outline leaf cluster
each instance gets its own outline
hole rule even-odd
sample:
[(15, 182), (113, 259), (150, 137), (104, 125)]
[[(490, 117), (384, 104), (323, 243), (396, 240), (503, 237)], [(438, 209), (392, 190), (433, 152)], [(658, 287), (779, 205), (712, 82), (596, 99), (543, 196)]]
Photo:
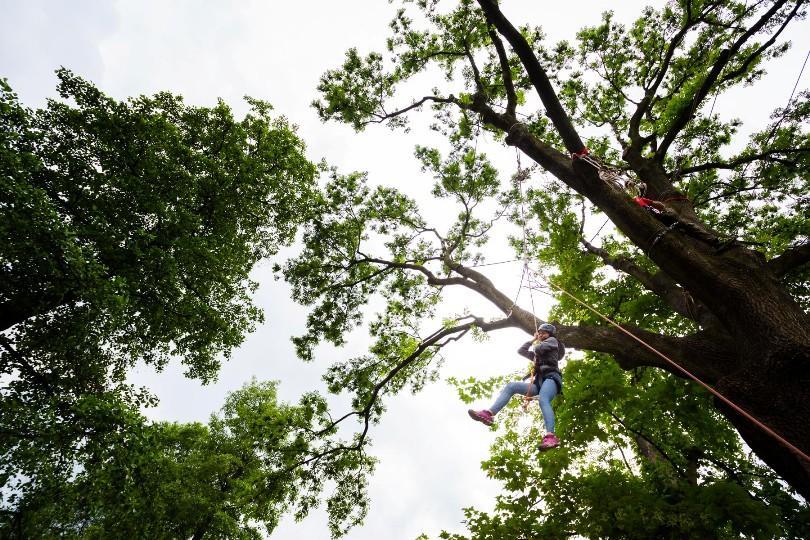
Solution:
[(328, 453), (329, 449), (341, 445), (341, 440), (315, 435), (330, 422), (325, 401), (314, 393), (304, 396), (298, 405), (277, 403), (275, 383), (253, 382), (228, 396), (220, 414), (212, 415), (208, 424), (150, 423), (124, 405), (95, 403), (97, 413), (105, 411), (120, 422), (118, 430), (105, 432), (101, 438), (89, 438), (71, 471), (43, 470), (18, 485), (6, 502), (14, 510), (5, 512), (0, 523), (2, 534), (23, 537), (57, 536), (67, 538), (152, 537), (263, 538), (262, 532), (271, 533), (284, 513), (293, 512), (301, 520), (319, 502), (326, 486), (336, 486), (327, 499), (330, 530), (335, 538), (363, 519), (367, 509), (366, 477), (373, 469), (374, 461), (361, 452)]

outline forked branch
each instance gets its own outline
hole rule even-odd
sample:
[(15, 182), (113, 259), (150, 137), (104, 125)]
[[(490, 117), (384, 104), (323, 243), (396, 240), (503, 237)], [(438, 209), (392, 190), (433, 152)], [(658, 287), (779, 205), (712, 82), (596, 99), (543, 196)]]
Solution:
[(530, 45), (521, 33), (504, 15), (500, 10), (497, 0), (478, 0), (488, 23), (494, 26), (500, 34), (504, 36), (520, 59), (526, 71), (546, 110), (547, 115), (552, 121), (556, 129), (560, 135), (568, 151), (572, 153), (579, 152), (584, 146), (568, 115), (563, 108), (544, 69), (539, 62)]
[[(655, 154), (655, 160), (662, 162), (669, 148), (682, 130), (692, 118), (700, 105), (710, 92), (721, 79), (723, 72), (740, 50), (752, 37), (766, 26), (769, 21), (775, 17), (789, 0), (777, 0), (769, 10), (764, 14), (743, 34), (727, 48), (722, 50), (703, 81), (687, 104), (682, 108), (663, 137)], [(800, 6), (805, 0), (799, 0), (788, 18), (790, 20), (795, 17)], [(766, 49), (761, 46), (758, 50), (760, 55)], [(743, 62), (747, 65), (753, 58), (748, 58)], [(780, 33), (784, 27), (784, 24), (776, 34)], [(770, 46), (770, 42), (766, 45)]]

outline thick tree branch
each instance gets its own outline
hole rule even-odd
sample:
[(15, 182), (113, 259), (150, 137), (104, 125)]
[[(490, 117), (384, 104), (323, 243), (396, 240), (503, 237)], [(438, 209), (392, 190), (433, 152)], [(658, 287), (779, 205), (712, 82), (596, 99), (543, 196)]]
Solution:
[[(700, 333), (684, 337), (665, 336), (629, 325), (622, 325), (631, 333), (710, 383), (716, 380), (730, 369), (732, 360), (727, 353), (733, 349), (724, 337), (714, 334)], [(615, 355), (621, 366), (626, 369), (642, 366), (660, 367), (682, 378), (684, 374), (624, 333), (613, 327), (584, 325), (574, 326), (559, 325), (558, 335), (571, 347)], [(529, 334), (534, 332), (536, 322), (545, 322), (535, 318), (534, 314), (515, 305), (512, 299), (495, 287), (491, 280), (483, 274), (455, 261), (447, 253), (444, 258), (445, 266), (462, 277), (441, 278), (421, 265), (406, 262), (400, 263), (368, 257), (366, 261), (419, 272), (426, 276), (429, 284), (437, 286), (461, 285), (481, 295), (506, 315), (512, 326), (520, 327)], [(695, 350), (702, 350), (712, 361), (699, 361), (691, 353)], [(676, 289), (672, 294), (681, 294), (681, 301), (685, 302), (689, 299)], [(663, 285), (664, 276), (652, 277)], [(688, 313), (689, 307), (684, 306), (684, 311)]]
[[(704, 331), (683, 337), (662, 335), (627, 324), (621, 324), (623, 328), (657, 350), (662, 352), (679, 365), (689, 370), (708, 384), (712, 384), (734, 370), (737, 360), (733, 355), (730, 340), (716, 333)], [(682, 372), (642, 345), (619, 330), (611, 326), (577, 325), (578, 326), (558, 325), (558, 337), (568, 346), (579, 349), (605, 353), (613, 355), (620, 367), (626, 370), (644, 366), (660, 368), (681, 378), (686, 378)], [(694, 351), (701, 350), (701, 358), (695, 358)]]
[[(638, 246), (647, 249), (654, 243), (667, 242), (667, 256), (665, 260), (657, 253), (651, 256), (661, 268), (673, 266), (676, 258), (690, 269), (682, 273), (693, 280), (695, 251), (692, 247), (680, 239), (671, 242), (673, 235), (666, 235), (668, 228), (634, 204), (626, 195), (611, 188), (599, 178), (596, 170), (590, 165), (571, 161), (570, 157), (556, 150), (533, 135), (528, 128), (509, 115), (497, 113), (486, 103), (482, 96), (476, 95), (467, 109), (479, 113), (484, 122), (502, 130), (507, 134), (506, 143), (521, 150), (558, 179), (588, 199), (605, 212), (619, 229), (623, 232)], [(658, 164), (649, 162), (641, 165), (642, 170)], [(671, 186), (661, 170), (662, 184)], [(643, 179), (650, 185), (651, 181), (646, 174)]]
[[(467, 286), (491, 302), (501, 311), (506, 315), (510, 315), (516, 307), (512, 299), (495, 287), (491, 280), (481, 273), (469, 267), (463, 265), (451, 259), (448, 253), (443, 260), (449, 269), (461, 275), (466, 280)], [(529, 332), (531, 333), (535, 330), (532, 328)]]
[(773, 274), (780, 277), (793, 270), (801, 266), (810, 262), (810, 243), (805, 243), (786, 250), (780, 255), (768, 261), (768, 266)]
[(803, 153), (810, 152), (810, 148), (790, 148), (788, 149), (770, 149), (760, 153), (741, 157), (728, 161), (707, 162), (707, 163), (685, 168), (678, 171), (681, 176), (712, 169), (734, 169), (741, 165), (756, 161), (767, 160), (772, 156), (780, 154)]
[(489, 24), (493, 25), (506, 39), (520, 59), (530, 79), (546, 109), (547, 116), (551, 119), (569, 152), (574, 153), (579, 152), (584, 146), (570, 119), (561, 104), (545, 71), (525, 38), (503, 14), (500, 10), (497, 0), (477, 0)]
[(371, 257), (364, 257), (361, 261), (383, 265), (389, 268), (396, 268), (412, 270), (419, 272), (426, 276), (428, 284), (435, 286), (460, 285), (470, 288), (474, 288), (474, 284), (463, 278), (458, 277), (442, 278), (435, 274), (423, 265), (410, 262), (397, 262)]
[[(370, 426), (372, 409), (384, 388), (397, 374), (417, 360), (429, 348), (442, 346), (459, 338), (473, 327), (477, 327), (486, 332), (509, 327), (520, 327), (530, 333), (533, 323), (526, 324), (526, 314), (530, 319), (532, 315), (516, 307), (508, 317), (488, 322), (479, 317), (470, 316), (468, 322), (449, 328), (442, 328), (421, 341), (418, 347), (409, 355), (397, 363), (381, 380), (376, 383), (366, 404), (363, 409), (352, 411), (336, 420), (315, 435), (319, 435), (333, 430), (336, 425), (353, 416), (362, 417), (364, 426), (356, 443), (350, 446), (342, 445), (333, 447), (313, 455), (295, 465), (304, 465), (340, 451), (361, 451)], [(613, 328), (592, 326), (570, 326), (558, 325), (558, 335), (568, 346), (610, 353), (615, 355), (624, 369), (630, 369), (641, 366), (661, 367), (681, 377), (681, 372), (674, 371), (668, 364), (664, 364), (657, 356), (653, 355)], [(706, 337), (698, 335), (682, 338), (663, 336), (625, 325), (629, 329), (647, 342), (677, 358), (691, 353), (697, 345), (697, 340), (704, 341)], [(710, 347), (701, 349), (704, 355), (719, 352), (720, 347), (716, 347), (714, 351)], [(710, 377), (704, 374), (704, 380), (713, 381)], [(700, 361), (708, 360), (705, 355)], [(632, 361), (625, 360), (630, 356)], [(685, 359), (679, 358), (685, 363)]]
[[(484, 121), (507, 132), (507, 143), (518, 147), (559, 179), (586, 197), (604, 211), (617, 226), (636, 245), (649, 250), (654, 246), (656, 251), (648, 251), (648, 256), (671, 277), (689, 291), (693, 299), (706, 305), (706, 311), (715, 316), (719, 313), (727, 314), (732, 308), (726, 299), (730, 295), (738, 299), (738, 289), (727, 287), (731, 282), (717, 278), (728, 270), (711, 259), (718, 245), (717, 238), (678, 214), (678, 230), (666, 226), (633, 203), (625, 194), (612, 189), (599, 179), (592, 167), (586, 164), (572, 165), (570, 158), (539, 141), (520, 123), (509, 125), (510, 117), (494, 112), (482, 98), (474, 99), (467, 109), (480, 113)], [(647, 365), (664, 368), (679, 376), (684, 376), (679, 370), (672, 368), (652, 352), (641, 347), (626, 335), (615, 335), (610, 329), (605, 336), (611, 344), (607, 346), (592, 338), (603, 331), (589, 326), (586, 331), (571, 329), (578, 342), (574, 347), (603, 352), (634, 359), (626, 365)], [(486, 297), (505, 313), (512, 311), (512, 301), (489, 283), (476, 276), (471, 269), (453, 265), (446, 261), (447, 266), (468, 279), (464, 285)], [(715, 370), (704, 363), (697, 365), (689, 350), (678, 350), (681, 342), (672, 342), (656, 334), (647, 333), (650, 340), (659, 340), (660, 347), (648, 342), (677, 361), (678, 357), (699, 374), (709, 369), (713, 372), (700, 375), (704, 380), (717, 378), (724, 370)], [(699, 340), (694, 346), (707, 348), (717, 352), (717, 364), (731, 371), (733, 359), (727, 353), (734, 350), (734, 345), (726, 342), (725, 332), (721, 332), (722, 338)], [(534, 327), (534, 316), (514, 306), (524, 329), (531, 334)], [(752, 307), (746, 301), (744, 309), (750, 312)], [(716, 349), (722, 341), (728, 348)], [(712, 288), (706, 288), (707, 281), (716, 285)], [(737, 307), (735, 313), (742, 312)]]
[[(723, 334), (701, 332), (685, 337), (660, 335), (625, 323), (624, 328), (649, 345), (665, 354), (677, 363), (696, 374), (709, 384), (717, 380), (732, 369), (734, 358), (728, 354), (734, 348)], [(558, 335), (568, 345), (575, 348), (613, 354), (624, 369), (642, 366), (658, 367), (683, 378), (685, 374), (626, 334), (611, 326), (580, 325), (576, 326), (558, 325)], [(535, 329), (535, 322), (544, 322), (531, 313), (515, 305), (512, 300), (496, 288), (488, 278), (479, 272), (446, 258), (447, 267), (467, 278), (469, 288), (479, 293), (504, 313), (516, 319), (519, 327), (531, 335)], [(698, 360), (694, 357), (693, 350), (701, 350), (704, 357)]]
[(478, 94), (474, 96), (473, 102), (465, 109), (479, 114), (483, 122), (501, 130), (506, 134), (506, 143), (519, 149), (554, 176), (574, 189), (581, 192), (585, 189), (582, 178), (574, 171), (570, 157), (541, 140), (531, 133), (528, 128), (512, 115), (499, 113), (492, 109), (482, 96)]

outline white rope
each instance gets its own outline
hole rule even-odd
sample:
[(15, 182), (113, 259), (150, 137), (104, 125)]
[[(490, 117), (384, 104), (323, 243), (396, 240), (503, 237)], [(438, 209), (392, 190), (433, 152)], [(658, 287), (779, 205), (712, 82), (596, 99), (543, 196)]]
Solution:
[[(520, 287), (522, 287), (523, 282), (523, 278), (529, 271), (529, 259), (527, 251), (527, 239), (528, 235), (524, 204), (523, 189), (523, 182), (528, 176), (521, 167), (520, 156), (519, 150), (516, 147), (517, 168), (517, 172), (514, 177), (516, 181), (519, 193), (521, 219), (523, 231), (522, 245), (521, 249), (524, 266)], [(535, 332), (538, 327), (532, 290), (529, 286), (529, 289)], [(531, 172), (528, 169), (526, 171)]]
[(643, 196), (646, 191), (646, 184), (638, 180), (634, 180), (630, 175), (623, 171), (614, 167), (607, 165), (596, 157), (590, 154), (578, 155), (576, 159), (579, 159), (593, 166), (597, 171), (599, 178), (611, 187), (620, 191), (637, 191), (639, 196)]
[(523, 282), (527, 275), (528, 269), (528, 265), (524, 265), (523, 270), (520, 281), (515, 298), (509, 310), (507, 317), (511, 316), (514, 308), (517, 304), (523, 284)]

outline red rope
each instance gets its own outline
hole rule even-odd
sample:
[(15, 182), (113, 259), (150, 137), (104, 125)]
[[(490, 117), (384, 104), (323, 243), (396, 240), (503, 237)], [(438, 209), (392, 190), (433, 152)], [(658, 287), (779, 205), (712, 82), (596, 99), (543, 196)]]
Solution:
[(540, 276), (552, 287), (557, 289), (571, 298), (629, 336), (676, 368), (703, 387), (716, 397), (747, 419), (805, 460), (810, 462), (810, 457), (797, 447), (784, 438), (762, 422), (754, 417), (729, 399), (664, 354), (659, 351), (621, 326), (586, 303), (564, 289), (554, 284), (543, 276)]

